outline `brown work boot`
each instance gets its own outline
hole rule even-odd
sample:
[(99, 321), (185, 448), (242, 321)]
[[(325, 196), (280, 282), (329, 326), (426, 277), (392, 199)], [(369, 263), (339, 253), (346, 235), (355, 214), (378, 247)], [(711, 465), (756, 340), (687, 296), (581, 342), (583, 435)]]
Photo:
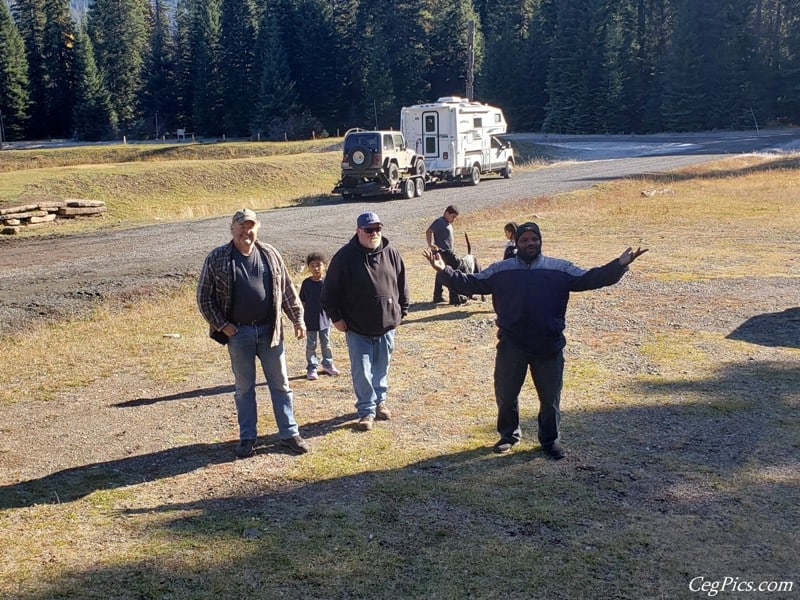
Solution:
[(367, 415), (360, 418), (356, 426), (359, 431), (370, 431), (373, 429), (375, 417), (372, 415)]
[(391, 413), (390, 409), (386, 405), (385, 401), (377, 405), (376, 410), (376, 419), (381, 420), (391, 420)]

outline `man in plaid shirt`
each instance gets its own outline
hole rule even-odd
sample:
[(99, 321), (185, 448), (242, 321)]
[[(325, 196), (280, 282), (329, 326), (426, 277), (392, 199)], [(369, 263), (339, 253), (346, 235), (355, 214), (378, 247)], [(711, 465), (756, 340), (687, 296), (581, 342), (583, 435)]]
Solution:
[(257, 437), (256, 371), (255, 364), (258, 357), (266, 379), (279, 432), (280, 444), (296, 454), (308, 452), (308, 446), (299, 433), (293, 410), (293, 394), (289, 387), (283, 340), (281, 311), (292, 321), (296, 339), (303, 339), (306, 333), (303, 316), (303, 308), (281, 256), (273, 246), (261, 242), (256, 238), (261, 224), (252, 210), (244, 208), (235, 212), (231, 224), (232, 241), (212, 250), (206, 258), (198, 280), (197, 301), (200, 312), (210, 326), (210, 337), (227, 345), (235, 381), (235, 400), (238, 418), (240, 439), (235, 451), (238, 458), (253, 456)]

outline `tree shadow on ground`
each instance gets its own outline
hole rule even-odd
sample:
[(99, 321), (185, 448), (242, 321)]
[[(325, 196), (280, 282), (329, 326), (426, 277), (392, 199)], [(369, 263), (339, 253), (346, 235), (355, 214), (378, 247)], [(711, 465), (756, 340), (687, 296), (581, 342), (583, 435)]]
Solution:
[[(797, 464), (796, 448), (783, 445), (787, 435), (778, 435), (777, 429), (790, 427), (800, 385), (797, 365), (778, 362), (746, 362), (727, 365), (703, 380), (668, 379), (635, 383), (643, 403), (588, 411), (567, 408), (563, 423), (569, 456), (561, 462), (547, 461), (530, 438), (537, 431), (531, 405), (524, 407), (524, 443), (508, 455), (496, 456), (488, 446), (440, 455), (401, 467), (281, 486), (267, 479), (236, 494), (115, 511), (129, 528), (143, 514), (142, 536), (155, 532), (160, 547), (169, 541), (180, 547), (185, 556), (135, 558), (56, 574), (19, 599), (81, 598), (113, 581), (119, 597), (142, 597), (136, 590), (149, 590), (149, 597), (180, 597), (193, 589), (196, 598), (293, 597), (336, 599), (509, 597), (528, 598), (635, 598), (644, 596), (683, 597), (690, 578), (706, 571), (786, 578), (796, 572), (798, 480), (792, 477), (735, 480), (741, 469), (778, 469)], [(191, 561), (190, 550), (199, 554), (201, 568)]]
[(727, 339), (737, 340), (770, 347), (800, 348), (800, 307), (793, 307), (777, 313), (766, 313), (754, 316), (744, 322), (727, 336)]

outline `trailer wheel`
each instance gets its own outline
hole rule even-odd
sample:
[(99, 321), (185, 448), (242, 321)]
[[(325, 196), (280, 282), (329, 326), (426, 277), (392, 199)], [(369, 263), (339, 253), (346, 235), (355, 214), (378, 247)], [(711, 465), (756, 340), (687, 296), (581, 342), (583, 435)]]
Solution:
[(425, 183), (424, 178), (420, 177), (415, 180), (415, 188), (414, 193), (415, 197), (420, 197), (423, 193), (425, 189)]
[(402, 196), (406, 199), (410, 199), (414, 197), (415, 193), (415, 184), (413, 178), (407, 178), (402, 182), (401, 187)]
[(390, 163), (386, 168), (386, 177), (390, 185), (394, 185), (398, 183), (400, 178), (399, 168), (396, 164)]
[(509, 179), (510, 178), (513, 171), (513, 162), (510, 160), (508, 160), (505, 168), (503, 168), (500, 172), (503, 178)]
[(468, 185), (475, 186), (480, 182), (481, 175), (480, 168), (477, 164), (472, 167), (468, 181)]

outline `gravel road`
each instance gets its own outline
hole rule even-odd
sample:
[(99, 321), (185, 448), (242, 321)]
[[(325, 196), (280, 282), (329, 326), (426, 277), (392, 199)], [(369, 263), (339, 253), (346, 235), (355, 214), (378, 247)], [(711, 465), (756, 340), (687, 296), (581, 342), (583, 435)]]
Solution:
[[(722, 158), (726, 155), (788, 147), (800, 137), (798, 129), (753, 133), (694, 134), (662, 136), (566, 136), (514, 134), (509, 138), (558, 147), (577, 161), (556, 164), (533, 172), (516, 172), (510, 180), (487, 178), (476, 187), (458, 186), (433, 188), (415, 200), (394, 199), (345, 202), (334, 196), (321, 204), (260, 212), (263, 225), (260, 238), (275, 245), (291, 265), (298, 265), (311, 245), (331, 253), (353, 235), (355, 215), (365, 210), (376, 210), (387, 225), (387, 237), (400, 246), (419, 245), (428, 222), (452, 202), (464, 212), (488, 208), (511, 200), (548, 195), (590, 186), (605, 180), (650, 174)], [(228, 217), (157, 225), (127, 230), (112, 230), (70, 237), (24, 238), (0, 238), (0, 332), (9, 333), (33, 321), (81, 314), (101, 298), (134, 294), (195, 276), (210, 248), (229, 240)]]

